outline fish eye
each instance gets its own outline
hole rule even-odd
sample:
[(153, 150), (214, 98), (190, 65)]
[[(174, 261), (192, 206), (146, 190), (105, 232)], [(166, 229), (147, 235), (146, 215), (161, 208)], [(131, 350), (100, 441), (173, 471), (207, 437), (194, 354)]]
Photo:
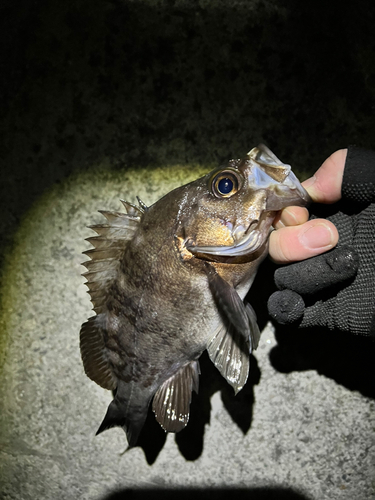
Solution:
[(211, 186), (213, 194), (219, 198), (230, 197), (236, 193), (240, 188), (242, 184), (239, 175), (234, 171), (230, 170), (226, 170), (219, 173), (213, 178)]

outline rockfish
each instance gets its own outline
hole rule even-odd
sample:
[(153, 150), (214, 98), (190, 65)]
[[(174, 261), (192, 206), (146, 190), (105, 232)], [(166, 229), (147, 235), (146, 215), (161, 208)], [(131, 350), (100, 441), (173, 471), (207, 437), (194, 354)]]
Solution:
[(84, 264), (88, 270), (85, 276), (96, 315), (83, 324), (80, 333), (80, 347), (85, 372), (91, 379), (104, 388), (114, 391), (114, 398), (97, 433), (114, 426), (121, 426), (126, 433), (129, 446), (134, 446), (145, 421), (150, 401), (158, 423), (168, 432), (178, 432), (187, 425), (192, 391), (198, 391), (199, 359), (205, 348), (214, 364), (236, 393), (245, 385), (249, 370), (249, 355), (257, 346), (260, 335), (253, 309), (244, 299), (254, 279), (258, 266), (267, 254), (270, 228), (278, 211), (289, 205), (306, 206), (311, 199), (289, 167), (283, 163), (263, 144), (250, 151), (244, 159), (235, 159), (192, 182), (173, 190), (149, 207), (138, 199), (139, 207), (122, 200), (126, 213), (102, 211), (106, 224), (90, 226), (98, 235), (87, 239), (95, 247), (85, 253), (92, 259)]

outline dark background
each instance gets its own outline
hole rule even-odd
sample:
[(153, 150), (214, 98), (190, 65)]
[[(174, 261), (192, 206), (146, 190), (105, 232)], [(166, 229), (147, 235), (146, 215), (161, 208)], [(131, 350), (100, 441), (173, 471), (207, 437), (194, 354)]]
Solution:
[(64, 1), (1, 0), (0, 9), (0, 88), (1, 236), (9, 241), (22, 213), (43, 190), (79, 169), (89, 169), (106, 157), (112, 168), (125, 168), (130, 165), (188, 164), (194, 162), (214, 164), (242, 155), (260, 141), (266, 142), (274, 152), (304, 177), (315, 170), (331, 152), (350, 143), (369, 147), (373, 146), (375, 127), (375, 13), (374, 2), (362, 0), (352, 2), (309, 0), (230, 1), (92, 0)]

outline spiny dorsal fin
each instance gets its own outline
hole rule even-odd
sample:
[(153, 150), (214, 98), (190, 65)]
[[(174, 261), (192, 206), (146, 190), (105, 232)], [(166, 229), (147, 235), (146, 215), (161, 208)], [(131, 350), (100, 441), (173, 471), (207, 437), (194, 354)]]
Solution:
[(148, 210), (148, 208), (144, 202), (137, 196), (137, 200), (139, 204), (140, 209), (144, 212)]
[(83, 274), (86, 278), (94, 310), (98, 314), (104, 311), (107, 294), (109, 287), (116, 275), (122, 253), (123, 253), (127, 242), (132, 239), (139, 225), (143, 211), (139, 208), (127, 202), (123, 201), (122, 202), (128, 213), (105, 211), (99, 211), (107, 220), (107, 224), (100, 224), (89, 226), (99, 235), (86, 239), (95, 247), (83, 253), (92, 259), (82, 264), (87, 268), (88, 272)]
[(199, 375), (200, 374), (198, 361), (193, 361), (182, 368), (175, 374), (163, 383), (154, 396), (152, 408), (155, 414), (156, 419), (166, 432), (178, 432), (184, 428), (187, 424), (189, 419), (189, 412), (192, 390), (198, 393)]
[[(144, 212), (145, 211), (140, 203), (139, 202), (139, 206), (137, 206), (131, 203), (124, 200), (120, 200), (123, 205), (127, 211), (127, 214), (133, 216), (141, 216)], [(140, 201), (138, 197), (137, 196), (138, 201)], [(142, 204), (144, 205), (143, 201)]]

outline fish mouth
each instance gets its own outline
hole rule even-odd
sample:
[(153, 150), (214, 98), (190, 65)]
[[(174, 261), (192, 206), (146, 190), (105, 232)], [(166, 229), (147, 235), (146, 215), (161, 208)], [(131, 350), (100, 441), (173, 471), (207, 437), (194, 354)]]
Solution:
[(264, 189), (267, 193), (266, 210), (278, 211), (288, 206), (308, 206), (312, 201), (311, 197), (303, 187), (294, 173), (290, 165), (284, 163), (268, 148), (263, 143), (253, 149), (246, 155), (251, 165), (251, 169), (248, 181), (249, 187), (255, 190)]
[(262, 199), (254, 202), (262, 204), (261, 217), (252, 220), (246, 230), (241, 224), (231, 233), (233, 240), (233, 245), (203, 246), (186, 245), (186, 249), (193, 254), (201, 254), (225, 257), (242, 257), (253, 253), (260, 249), (267, 239), (272, 223), (277, 212), (288, 206), (308, 206), (312, 200), (293, 172), (290, 165), (285, 164), (264, 145), (260, 144), (248, 153), (245, 161), (246, 169), (246, 188), (252, 193), (258, 193)]
[(231, 233), (235, 244), (227, 246), (226, 245), (212, 246), (186, 246), (187, 250), (193, 254), (200, 254), (213, 255), (223, 257), (238, 257), (248, 255), (258, 250), (266, 240), (272, 221), (273, 220), (268, 217), (257, 220), (253, 220), (245, 231), (242, 225), (238, 227)]

